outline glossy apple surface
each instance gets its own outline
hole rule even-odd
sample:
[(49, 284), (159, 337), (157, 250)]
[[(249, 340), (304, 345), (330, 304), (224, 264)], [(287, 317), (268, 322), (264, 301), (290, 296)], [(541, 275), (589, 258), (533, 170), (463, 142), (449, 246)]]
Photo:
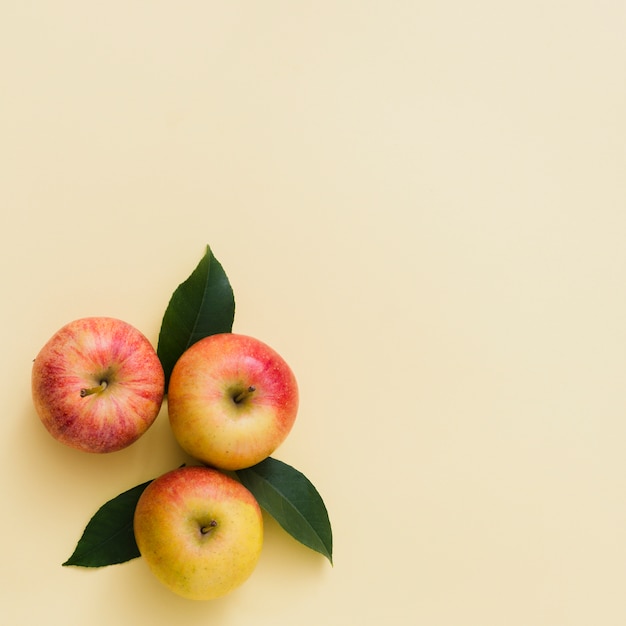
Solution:
[(126, 322), (108, 317), (89, 317), (70, 322), (54, 334), (35, 358), (32, 370), (32, 395), (35, 408), (43, 424), (54, 438), (69, 446), (86, 452), (106, 453), (123, 449), (138, 439), (151, 425), (159, 413), (164, 393), (164, 372), (154, 348), (142, 333)]
[(136, 506), (134, 517), (134, 533), (140, 553), (155, 576), (167, 587), (179, 595), (194, 600), (209, 600), (223, 596), (237, 588), (247, 580), (255, 569), (263, 545), (263, 519), (258, 503), (252, 495), (241, 483), (215, 469), (191, 466), (173, 470), (154, 480), (143, 492)]
[(291, 368), (275, 350), (257, 339), (242, 334), (224, 333), (209, 336), (195, 343), (179, 358), (172, 371), (168, 392), (168, 406), (170, 423), (176, 440), (187, 453), (211, 466), (228, 470), (236, 470), (251, 466), (267, 458), (285, 439), (293, 426), (297, 413), (299, 398), (297, 382)]

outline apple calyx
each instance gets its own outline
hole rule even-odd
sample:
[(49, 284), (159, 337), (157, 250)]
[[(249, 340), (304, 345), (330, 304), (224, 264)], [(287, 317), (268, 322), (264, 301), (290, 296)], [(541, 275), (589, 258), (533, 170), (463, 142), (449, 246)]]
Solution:
[(103, 379), (98, 386), (93, 387), (89, 388), (84, 388), (80, 390), (80, 396), (83, 397), (97, 393), (100, 393), (106, 389), (108, 385), (108, 381), (105, 379)]
[(233, 398), (234, 404), (239, 404), (254, 393), (256, 390), (256, 386), (249, 386), (248, 388), (238, 393)]

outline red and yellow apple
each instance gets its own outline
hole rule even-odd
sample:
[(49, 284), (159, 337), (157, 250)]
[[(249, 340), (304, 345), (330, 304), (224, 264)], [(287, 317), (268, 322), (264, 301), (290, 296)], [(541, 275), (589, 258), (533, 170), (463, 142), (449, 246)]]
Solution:
[(43, 347), (35, 359), (32, 370), (32, 395), (35, 408), (43, 424), (54, 438), (69, 446), (86, 452), (105, 453), (120, 450), (132, 444), (152, 425), (160, 410), (164, 394), (164, 372), (153, 346), (141, 332), (126, 322), (111, 317), (91, 317), (75, 320), (58, 330)]
[(225, 470), (238, 470), (259, 463), (275, 451), (291, 430), (297, 414), (299, 395), (296, 379), (290, 367), (274, 349), (257, 339), (246, 335), (231, 333), (222, 333), (206, 337), (196, 342), (184, 352), (174, 366), (169, 382), (168, 395), (169, 419), (174, 436), (185, 452), (208, 465)]
[(263, 520), (260, 508), (254, 497), (241, 483), (217, 470), (205, 467), (189, 466), (170, 471), (151, 482), (139, 498), (134, 515), (134, 534), (141, 555), (154, 575), (170, 590), (188, 599), (207, 600), (223, 596), (237, 588), (248, 579), (256, 567), (263, 545)]

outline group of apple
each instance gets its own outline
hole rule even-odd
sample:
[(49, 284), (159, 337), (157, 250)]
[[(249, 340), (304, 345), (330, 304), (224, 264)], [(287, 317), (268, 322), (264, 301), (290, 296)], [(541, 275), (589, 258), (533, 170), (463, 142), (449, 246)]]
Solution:
[(267, 458), (284, 440), (294, 424), (298, 407), (298, 388), (294, 373), (282, 357), (267, 344), (246, 335), (231, 333), (212, 334), (190, 345), (173, 367), (167, 387), (163, 368), (154, 347), (140, 331), (123, 321), (103, 316), (75, 320), (54, 333), (35, 358), (32, 371), (32, 396), (37, 413), (50, 434), (61, 443), (86, 452), (105, 453), (120, 450), (135, 442), (154, 423), (166, 396), (171, 429), (181, 448), (200, 463), (172, 470), (152, 481), (141, 495), (134, 513), (134, 532), (139, 551), (156, 577), (174, 592), (191, 599), (211, 599), (225, 595), (248, 579), (258, 562), (263, 541), (263, 522), (260, 507), (251, 493), (227, 472), (249, 467)]

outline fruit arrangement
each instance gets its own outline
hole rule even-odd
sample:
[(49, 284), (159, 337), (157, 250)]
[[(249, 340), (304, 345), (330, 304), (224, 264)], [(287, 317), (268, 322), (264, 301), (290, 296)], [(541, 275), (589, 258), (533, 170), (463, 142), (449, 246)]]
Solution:
[(256, 338), (232, 332), (235, 306), (233, 291), (224, 270), (207, 245), (206, 253), (190, 276), (174, 292), (164, 314), (156, 350), (140, 331), (118, 318), (94, 317), (73, 320), (55, 333), (37, 354), (32, 367), (32, 394), (35, 410), (51, 436), (65, 445), (88, 453), (103, 454), (118, 451), (136, 442), (154, 423), (166, 398), (171, 432), (182, 450), (198, 463), (170, 469), (160, 476), (133, 487), (104, 503), (89, 521), (65, 566), (102, 567), (142, 557), (158, 580), (178, 595), (196, 600), (220, 598), (243, 584), (255, 570), (263, 544), (263, 509), (298, 541), (325, 556), (332, 564), (332, 531), (325, 504), (313, 484), (297, 469), (271, 456), (290, 433), (298, 413), (299, 395), (296, 377), (288, 364), (273, 348)]

